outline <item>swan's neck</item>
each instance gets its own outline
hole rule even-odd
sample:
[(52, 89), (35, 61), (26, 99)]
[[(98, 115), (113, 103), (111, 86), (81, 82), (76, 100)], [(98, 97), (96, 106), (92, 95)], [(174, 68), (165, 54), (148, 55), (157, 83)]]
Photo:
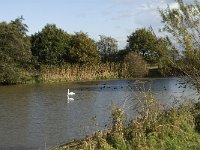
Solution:
[(69, 88), (68, 90), (68, 95), (69, 93)]

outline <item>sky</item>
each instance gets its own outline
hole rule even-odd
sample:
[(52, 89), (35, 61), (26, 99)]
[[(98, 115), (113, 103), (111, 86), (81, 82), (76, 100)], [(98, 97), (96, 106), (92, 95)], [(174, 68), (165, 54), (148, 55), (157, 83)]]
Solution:
[(0, 9), (0, 21), (6, 21), (8, 22), (18, 17), (23, 16), (25, 20), (24, 19), (24, 23), (28, 25), (29, 29), (28, 35), (41, 31), (44, 26), (48, 23), (53, 24), (71, 34), (81, 31), (88, 33), (89, 37), (90, 37), (97, 41), (99, 40), (99, 35), (111, 36), (117, 40), (120, 50), (126, 46), (127, 36), (139, 28), (152, 26), (155, 32), (158, 33), (158, 31), (162, 26), (161, 22), (161, 18), (158, 11), (158, 8), (164, 9), (168, 5), (171, 7), (177, 7), (176, 1), (172, 0), (6, 0), (1, 2)]

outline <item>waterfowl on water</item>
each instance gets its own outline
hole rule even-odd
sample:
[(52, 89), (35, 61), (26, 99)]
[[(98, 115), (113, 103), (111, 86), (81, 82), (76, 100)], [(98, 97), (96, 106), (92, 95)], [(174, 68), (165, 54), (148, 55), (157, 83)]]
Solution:
[(75, 95), (75, 93), (73, 92), (69, 92), (69, 88), (68, 91), (68, 95)]

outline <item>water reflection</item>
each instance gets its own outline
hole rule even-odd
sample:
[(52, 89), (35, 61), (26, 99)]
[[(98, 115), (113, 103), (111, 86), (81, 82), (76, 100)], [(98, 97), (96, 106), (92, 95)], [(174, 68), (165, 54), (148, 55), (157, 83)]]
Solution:
[[(197, 99), (196, 91), (188, 86), (179, 83), (179, 79), (175, 78), (169, 79), (158, 79), (142, 81), (134, 80), (121, 80), (105, 81), (83, 82), (64, 84), (42, 84), (28, 85), (8, 86), (0, 87), (0, 149), (11, 149), (15, 150), (32, 149), (44, 149), (46, 144), (47, 148), (58, 145), (74, 138), (80, 138), (98, 129), (104, 129), (105, 127), (110, 125), (111, 120), (110, 116), (112, 107), (115, 106), (123, 107), (126, 113), (128, 119), (133, 117), (137, 114), (134, 109), (140, 98), (144, 96), (144, 92), (151, 91), (155, 97), (159, 99), (161, 103), (170, 105), (174, 99), (182, 100), (184, 97)], [(68, 103), (67, 98), (67, 88), (76, 93), (73, 97), (75, 100)]]

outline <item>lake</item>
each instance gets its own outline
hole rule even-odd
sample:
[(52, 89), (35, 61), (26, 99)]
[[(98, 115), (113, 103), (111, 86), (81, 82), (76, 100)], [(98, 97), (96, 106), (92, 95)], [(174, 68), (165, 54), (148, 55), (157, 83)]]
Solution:
[[(91, 135), (94, 131), (104, 129), (110, 126), (111, 118), (111, 111), (114, 106), (122, 107), (125, 110), (127, 119), (135, 118), (136, 114), (135, 106), (138, 101), (146, 92), (151, 91), (154, 96), (159, 99), (161, 104), (170, 105), (174, 104), (174, 100), (178, 101), (182, 101), (186, 99), (198, 99), (197, 92), (190, 84), (183, 84), (179, 78), (167, 78), (165, 79), (152, 79), (140, 81), (138, 80), (120, 80), (98, 81), (67, 83), (41, 84), (24, 85), (0, 86), (0, 150), (32, 150), (50, 148), (62, 144), (75, 138), (82, 138), (86, 135)], [(70, 97), (74, 98), (74, 101), (67, 101), (67, 91), (68, 87), (72, 91), (76, 93), (75, 95)]]

